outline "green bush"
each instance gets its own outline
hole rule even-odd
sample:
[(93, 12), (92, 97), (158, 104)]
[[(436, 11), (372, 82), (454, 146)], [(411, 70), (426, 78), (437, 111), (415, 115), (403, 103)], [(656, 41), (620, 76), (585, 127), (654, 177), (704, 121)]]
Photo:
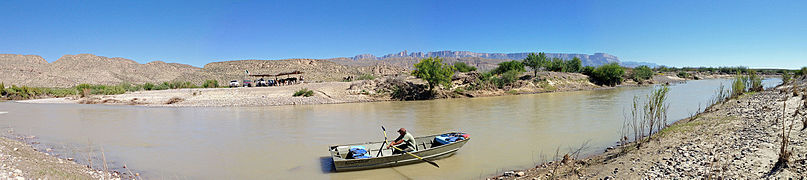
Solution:
[(0, 97), (5, 96), (5, 87), (4, 83), (0, 83)]
[(591, 79), (594, 81), (592, 82), (602, 85), (614, 86), (622, 83), (622, 77), (624, 74), (624, 70), (619, 64), (615, 63), (608, 64), (603, 65), (595, 69), (592, 73)]
[(581, 59), (577, 57), (574, 57), (574, 58), (566, 63), (567, 69), (566, 67), (567, 71), (565, 72), (579, 72), (584, 69), (583, 68)]
[(77, 94), (77, 90), (73, 88), (44, 88), (44, 94), (49, 95), (55, 97), (63, 97), (75, 95)]
[(807, 75), (807, 67), (802, 67), (801, 69), (796, 71), (796, 75), (800, 76), (804, 76)]
[(454, 70), (453, 66), (442, 63), (442, 59), (429, 57), (423, 59), (418, 63), (414, 65), (415, 69), (412, 73), (413, 76), (420, 78), (424, 80), (428, 83), (430, 92), (434, 92), (433, 88), (438, 85), (443, 85), (447, 87), (451, 87), (451, 78), (454, 74)]
[(502, 74), (500, 78), (493, 78), (493, 83), (499, 88), (504, 88), (504, 87), (513, 85), (517, 80), (521, 73), (522, 72), (520, 72), (516, 70), (512, 70), (506, 72)]
[(360, 75), (357, 79), (358, 80), (372, 80), (376, 78), (376, 77), (371, 74), (364, 74)]
[(788, 84), (791, 80), (793, 76), (793, 75), (788, 72), (783, 72), (782, 75), (782, 84), (785, 85), (783, 84)]
[(472, 66), (471, 66), (463, 62), (457, 62), (453, 65), (455, 69), (455, 70), (461, 72), (467, 72), (476, 71), (477, 69), (476, 67)]
[(143, 85), (143, 89), (146, 90), (154, 90), (155, 86), (154, 84), (150, 83), (146, 83)]
[(762, 77), (761, 77), (757, 75), (755, 70), (752, 69), (748, 71), (748, 76), (747, 80), (746, 85), (749, 89), (749, 91), (754, 92), (759, 92), (764, 90), (764, 89), (762, 85)]
[(679, 71), (677, 74), (678, 77), (683, 78), (688, 78), (689, 76), (689, 74), (687, 72), (683, 71)]
[(731, 95), (732, 98), (738, 97), (744, 93), (745, 93), (746, 89), (745, 82), (747, 78), (746, 77), (739, 74), (739, 71), (736, 78), (735, 76), (735, 78), (732, 84)]
[(647, 66), (639, 66), (633, 69), (633, 71), (632, 78), (638, 82), (649, 79), (653, 76), (653, 72), (652, 69)]
[(203, 84), (202, 86), (205, 88), (215, 88), (219, 87), (219, 84), (217, 80), (206, 80)]
[(304, 89), (301, 89), (297, 91), (293, 94), (293, 97), (296, 97), (300, 96), (307, 97), (313, 96), (313, 91), (306, 88), (302, 88)]
[(155, 86), (154, 86), (153, 90), (163, 90), (170, 89), (171, 86), (170, 85), (168, 82), (164, 82), (164, 83), (159, 84)]
[(595, 67), (589, 66), (585, 66), (585, 68), (584, 66), (580, 72), (585, 75), (592, 76), (595, 69)]
[(492, 70), (491, 73), (498, 75), (503, 74), (510, 71), (522, 72), (526, 72), (524, 64), (518, 61), (512, 60), (514, 61), (509, 61), (503, 62), (498, 64), (498, 67)]

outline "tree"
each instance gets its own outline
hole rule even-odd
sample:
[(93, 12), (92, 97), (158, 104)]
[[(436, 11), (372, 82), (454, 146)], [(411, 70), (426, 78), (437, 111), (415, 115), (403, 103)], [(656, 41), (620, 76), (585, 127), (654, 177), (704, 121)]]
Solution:
[(596, 83), (604, 85), (614, 86), (622, 82), (622, 77), (624, 74), (624, 70), (619, 64), (615, 63), (603, 65), (594, 70), (592, 74), (592, 78)]
[(568, 72), (580, 72), (583, 68), (581, 59), (577, 57), (574, 57), (572, 60), (567, 62), (567, 68)]
[(652, 77), (653, 73), (652, 69), (651, 69), (647, 66), (646, 66), (642, 65), (644, 66), (639, 66), (635, 68), (634, 68), (632, 76), (632, 78), (638, 82), (649, 79)]
[(546, 61), (546, 57), (545, 53), (541, 52), (537, 55), (535, 53), (531, 53), (523, 60), (523, 64), (533, 69), (534, 73), (534, 77), (537, 77), (537, 73), (539, 69), (543, 66), (545, 59)]
[(477, 69), (476, 67), (465, 64), (467, 63), (461, 62), (457, 62), (453, 64), (453, 65), (455, 69), (456, 70), (460, 72), (465, 72), (476, 71)]
[(430, 92), (433, 92), (433, 88), (438, 85), (450, 86), (451, 78), (454, 74), (454, 69), (451, 65), (445, 64), (442, 61), (439, 57), (435, 58), (430, 57), (421, 60), (420, 62), (414, 65), (415, 69), (412, 73), (413, 76), (420, 78), (428, 82)]
[(491, 72), (494, 74), (499, 75), (512, 70), (519, 72), (526, 72), (524, 64), (518, 61), (512, 60), (514, 61), (508, 61), (500, 63), (499, 63), (497, 68), (493, 69)]

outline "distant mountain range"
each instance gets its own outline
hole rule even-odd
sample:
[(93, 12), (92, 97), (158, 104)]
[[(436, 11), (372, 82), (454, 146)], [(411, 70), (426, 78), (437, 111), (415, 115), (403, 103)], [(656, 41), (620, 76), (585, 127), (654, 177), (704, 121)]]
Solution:
[[(396, 53), (388, 54), (380, 57), (370, 54), (365, 54), (357, 55), (351, 58), (353, 60), (381, 60), (407, 58), (423, 58), (432, 57), (455, 58), (463, 59), (468, 58), (476, 58), (502, 60), (521, 60), (526, 58), (531, 52), (513, 53), (481, 53), (466, 51), (449, 51), (423, 52), (413, 52), (404, 51)], [(613, 55), (602, 53), (594, 53), (593, 55), (585, 54), (563, 53), (547, 53), (548, 58), (560, 58), (568, 60), (576, 57), (580, 58), (584, 66), (598, 66), (611, 63), (619, 63), (624, 66), (633, 67), (641, 65), (647, 65), (653, 67), (657, 65), (653, 63), (639, 62), (621, 62), (619, 58)]]

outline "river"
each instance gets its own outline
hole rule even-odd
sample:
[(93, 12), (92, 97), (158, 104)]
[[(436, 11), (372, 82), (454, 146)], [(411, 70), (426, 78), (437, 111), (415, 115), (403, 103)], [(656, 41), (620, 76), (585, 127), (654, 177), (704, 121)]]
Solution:
[[(55, 153), (86, 163), (90, 153), (96, 168), (102, 161), (100, 152), (102, 148), (110, 167), (120, 171), (123, 164), (142, 173), (146, 178), (155, 179), (398, 179), (406, 178), (423, 179), (471, 179), (490, 176), (502, 170), (520, 169), (532, 167), (544, 157), (551, 158), (558, 147), (562, 153), (587, 141), (591, 146), (586, 153), (601, 152), (605, 147), (614, 145), (626, 111), (634, 96), (645, 96), (653, 87), (623, 87), (614, 89), (478, 98), (404, 102), (388, 102), (264, 107), (190, 108), (147, 107), (102, 105), (0, 103), (0, 110), (9, 113), (0, 115), (0, 126), (8, 137), (9, 131), (19, 135), (36, 136), (37, 148), (53, 148)], [(381, 124), (390, 129), (407, 128), (416, 136), (455, 131), (468, 132), (472, 138), (456, 155), (437, 161), (441, 168), (436, 168), (424, 163), (399, 167), (350, 172), (333, 173), (327, 147), (331, 145), (382, 140)], [(729, 80), (695, 80), (671, 86), (669, 120), (673, 121), (687, 117), (706, 105), (720, 84), (729, 85)], [(779, 79), (768, 79), (764, 81), (767, 88), (779, 84)]]

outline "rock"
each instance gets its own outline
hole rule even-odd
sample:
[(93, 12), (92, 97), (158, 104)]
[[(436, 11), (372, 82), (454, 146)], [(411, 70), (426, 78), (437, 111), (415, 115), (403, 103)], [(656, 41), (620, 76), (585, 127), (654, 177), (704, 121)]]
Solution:
[(503, 176), (514, 176), (515, 174), (515, 172), (513, 171), (507, 171), (505, 172), (504, 172)]
[(525, 172), (517, 172), (516, 175), (516, 177), (522, 177), (526, 175)]

